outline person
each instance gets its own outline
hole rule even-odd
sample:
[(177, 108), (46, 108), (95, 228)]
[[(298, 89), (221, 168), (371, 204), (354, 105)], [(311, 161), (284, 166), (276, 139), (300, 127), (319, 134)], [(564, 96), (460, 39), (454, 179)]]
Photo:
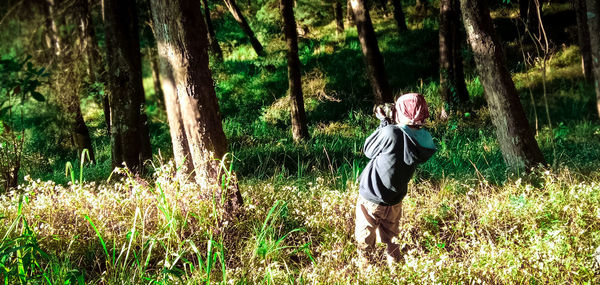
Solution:
[(401, 96), (397, 99), (392, 110), (388, 108), (377, 107), (375, 113), (381, 122), (379, 127), (366, 139), (363, 152), (370, 160), (361, 174), (359, 180), (359, 195), (356, 206), (356, 214), (355, 235), (359, 256), (363, 263), (373, 263), (376, 238), (376, 231), (379, 230), (380, 240), (387, 245), (386, 254), (387, 261), (390, 266), (401, 258), (399, 245), (392, 240), (399, 234), (399, 223), (402, 211), (402, 201), (407, 193), (408, 184), (418, 165), (427, 161), (436, 151), (431, 134), (422, 127), (429, 115), (428, 107), (424, 97), (417, 93), (409, 93)]

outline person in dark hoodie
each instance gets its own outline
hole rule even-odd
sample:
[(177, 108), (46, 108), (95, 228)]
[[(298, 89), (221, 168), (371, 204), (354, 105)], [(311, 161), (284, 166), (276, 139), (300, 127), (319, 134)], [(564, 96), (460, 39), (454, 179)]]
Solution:
[(406, 196), (408, 184), (418, 165), (425, 162), (435, 153), (436, 149), (431, 136), (429, 132), (422, 128), (425, 121), (429, 116), (428, 107), (424, 97), (417, 93), (409, 93), (401, 96), (395, 101), (393, 114), (386, 116), (384, 108), (378, 107), (375, 111), (376, 115), (381, 121), (380, 125), (366, 140), (363, 151), (370, 160), (359, 178), (359, 195), (356, 206), (356, 219), (355, 236), (360, 257), (363, 261), (368, 263), (373, 261), (373, 254), (375, 249), (376, 231), (379, 230), (380, 240), (387, 245), (386, 253), (388, 264), (392, 264), (401, 258), (399, 245), (391, 240), (399, 234), (399, 224), (402, 208), (402, 200)]

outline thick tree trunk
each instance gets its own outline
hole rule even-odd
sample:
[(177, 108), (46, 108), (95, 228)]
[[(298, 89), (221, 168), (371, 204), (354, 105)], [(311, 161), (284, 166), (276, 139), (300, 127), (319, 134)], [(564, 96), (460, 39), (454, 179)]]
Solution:
[(297, 141), (304, 140), (309, 138), (309, 134), (307, 126), (302, 89), (300, 60), (298, 54), (298, 43), (296, 25), (293, 9), (293, 0), (280, 0), (280, 7), (284, 24), (284, 33), (286, 38), (287, 50), (288, 74), (289, 90), (291, 110), (292, 131), (294, 140)]
[(394, 9), (393, 13), (395, 21), (396, 21), (398, 30), (400, 33), (404, 32), (408, 30), (406, 23), (405, 15), (402, 9), (401, 0), (392, 0), (393, 9)]
[(468, 94), (466, 89), (466, 85), (464, 81), (464, 74), (462, 64), (462, 57), (460, 51), (460, 40), (458, 27), (459, 23), (459, 5), (458, 1), (452, 0), (440, 0), (439, 44), (440, 82), (440, 93), (442, 98), (448, 107), (454, 108), (458, 105), (468, 101)]
[(593, 66), (591, 53), (589, 29), (587, 23), (587, 12), (585, 0), (574, 0), (574, 4), (575, 8), (578, 31), (578, 41), (582, 58), (582, 70), (585, 78), (587, 82), (593, 82), (594, 75), (593, 74)]
[(377, 104), (394, 101), (392, 91), (389, 85), (384, 65), (384, 61), (379, 49), (376, 36), (369, 13), (365, 5), (365, 0), (350, 0), (355, 18), (358, 34), (366, 64), (368, 74), (372, 88), (375, 102)]
[[(227, 141), (223, 130), (211, 73), (209, 66), (207, 49), (208, 45), (207, 32), (204, 21), (196, 16), (201, 13), (200, 1), (195, 0), (151, 0), (153, 19), (159, 29), (155, 28), (155, 36), (159, 45), (161, 60), (172, 69), (174, 82), (176, 87), (180, 110), (191, 159), (193, 164), (197, 183), (204, 187), (204, 198), (222, 197), (223, 191), (219, 185), (223, 172), (220, 162), (215, 159), (223, 159), (227, 151)], [(227, 193), (226, 209), (235, 212), (240, 209), (242, 202), (239, 190), (236, 183)]]
[(597, 97), (597, 110), (600, 117), (600, 1), (594, 0), (587, 0), (586, 4), (587, 8), (587, 22), (589, 30), (590, 39), (591, 53), (593, 65), (594, 81), (594, 85)]
[(202, 0), (204, 11), (204, 17), (208, 33), (208, 38), (211, 51), (216, 59), (218, 60), (222, 60), (223, 58), (222, 50), (219, 45), (215, 35), (215, 33), (210, 14), (210, 8), (209, 10), (208, 0)]
[(165, 105), (169, 124), (169, 128), (172, 144), (174, 157), (177, 168), (181, 169), (182, 173), (186, 174), (190, 174), (194, 169), (186, 135), (180, 109), (176, 84), (172, 68), (169, 62), (168, 56), (169, 47), (167, 42), (158, 42), (160, 74)]
[(342, 34), (344, 31), (343, 15), (342, 6), (341, 0), (335, 0), (334, 4), (333, 5), (335, 21), (336, 21), (336, 29), (338, 34)]
[(141, 65), (141, 59), (136, 8), (134, 0), (119, 1), (115, 0), (104, 0), (104, 7), (106, 34), (106, 42), (108, 69), (107, 79), (109, 87), (110, 125), (112, 156), (113, 167), (120, 167), (124, 163), (135, 172), (142, 172), (144, 161), (151, 158), (150, 141), (144, 111), (145, 98), (142, 84)]
[(496, 37), (489, 11), (485, 1), (469, 0), (460, 0), (463, 18), (469, 41), (474, 54), (475, 61), (482, 83), (491, 118), (494, 125), (503, 157), (507, 165), (512, 171), (527, 170), (540, 164), (545, 164), (544, 158), (539, 148), (519, 100), (518, 94), (505, 63), (502, 47)]
[(234, 0), (224, 0), (225, 3), (229, 10), (244, 32), (249, 39), (252, 46), (258, 56), (264, 56), (265, 54), (263, 47), (258, 40), (249, 25), (241, 11)]

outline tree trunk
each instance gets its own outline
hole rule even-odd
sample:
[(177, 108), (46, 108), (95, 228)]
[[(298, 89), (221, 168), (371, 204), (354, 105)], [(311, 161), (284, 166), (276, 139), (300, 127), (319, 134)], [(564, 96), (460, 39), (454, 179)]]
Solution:
[(89, 6), (89, 0), (79, 0), (80, 16), (80, 22), (81, 44), (82, 51), (86, 54), (87, 62), (88, 64), (87, 71), (90, 82), (96, 82), (99, 78), (99, 74), (101, 74), (103, 69), (102, 60), (98, 50), (98, 46), (95, 32), (93, 27), (92, 18)]
[(341, 0), (335, 0), (333, 5), (335, 21), (336, 21), (336, 29), (338, 34), (342, 34), (344, 31), (343, 14), (342, 9), (342, 5)]
[[(538, 15), (536, 10), (537, 6), (533, 0), (519, 0), (519, 7), (520, 17), (523, 22), (525, 26), (531, 33), (535, 35), (535, 34), (539, 33), (539, 23), (537, 15)], [(541, 10), (541, 5), (540, 8)]]
[(309, 139), (309, 134), (307, 126), (302, 89), (300, 60), (298, 54), (298, 45), (296, 25), (293, 8), (293, 0), (280, 0), (280, 7), (284, 24), (284, 32), (286, 40), (287, 50), (288, 76), (291, 111), (292, 131), (294, 140), (297, 141)]
[(574, 0), (574, 4), (576, 15), (577, 24), (578, 30), (578, 41), (582, 58), (582, 70), (585, 78), (587, 82), (593, 82), (593, 67), (590, 44), (590, 36), (588, 27), (587, 22), (587, 12), (585, 0)]
[(462, 58), (460, 50), (460, 40), (458, 27), (459, 23), (459, 17), (458, 13), (459, 7), (459, 3), (454, 0), (440, 0), (439, 44), (440, 82), (440, 94), (447, 107), (454, 108), (468, 100), (468, 94), (464, 80), (464, 74), (462, 64)]
[(47, 31), (47, 43), (50, 48), (54, 53), (55, 56), (60, 56), (61, 52), (61, 46), (62, 46), (59, 35), (58, 25), (56, 24), (56, 20), (55, 9), (56, 9), (54, 0), (45, 0), (44, 10), (46, 18), (45, 23)]
[(142, 172), (144, 161), (151, 158), (150, 140), (144, 112), (145, 98), (142, 84), (141, 61), (136, 7), (134, 0), (104, 0), (104, 7), (106, 34), (106, 42), (108, 69), (107, 79), (109, 87), (110, 128), (111, 136), (112, 159), (113, 167), (120, 167), (124, 163), (135, 172)]
[(177, 168), (181, 170), (185, 175), (192, 173), (194, 167), (186, 136), (178, 98), (177, 89), (173, 71), (168, 59), (169, 55), (167, 54), (169, 47), (167, 43), (163, 42), (158, 42), (160, 74), (164, 99), (169, 125), (169, 129), (171, 138), (174, 157)]
[(252, 46), (258, 56), (264, 56), (265, 54), (263, 47), (258, 40), (249, 25), (241, 11), (234, 0), (223, 0), (231, 13), (249, 39)]
[(394, 18), (397, 24), (398, 31), (401, 33), (407, 31), (408, 29), (406, 23), (405, 15), (402, 9), (401, 0), (392, 0)]
[(207, 35), (208, 37), (210, 47), (213, 54), (216, 59), (220, 61), (224, 58), (223, 57), (222, 51), (220, 47), (216, 38), (215, 33), (210, 14), (210, 8), (209, 10), (208, 0), (202, 0), (204, 11), (204, 17), (208, 33)]
[(347, 18), (349, 25), (354, 25), (355, 21), (355, 19), (354, 14), (352, 9), (351, 0), (347, 0), (346, 18)]
[(375, 104), (379, 104), (393, 101), (393, 96), (392, 91), (389, 85), (384, 65), (384, 61), (379, 49), (376, 36), (369, 13), (365, 6), (365, 0), (350, 0), (355, 18), (358, 34), (366, 64), (369, 77), (373, 92)]
[(597, 110), (600, 117), (600, 2), (596, 0), (587, 0), (586, 4), (587, 8), (587, 22), (589, 30), (590, 40), (591, 53), (593, 65), (594, 81), (594, 85), (597, 97)]
[(161, 81), (160, 76), (159, 65), (156, 47), (150, 46), (146, 48), (146, 51), (152, 75), (153, 82), (153, 86), (155, 94), (156, 99), (160, 102), (163, 97), (163, 93)]
[(460, 0), (461, 8), (466, 31), (474, 56), (475, 61), (482, 83), (491, 118), (494, 125), (503, 157), (507, 165), (512, 171), (527, 170), (540, 164), (545, 164), (544, 158), (539, 148), (519, 100), (518, 94), (506, 65), (502, 47), (497, 39), (486, 1), (468, 0)]
[[(152, 0), (151, 4), (154, 23), (162, 29), (154, 29), (156, 38), (158, 42), (162, 61), (171, 68), (179, 102), (180, 111), (190, 154), (190, 158), (194, 167), (196, 182), (204, 187), (203, 198), (208, 199), (215, 197), (222, 197), (223, 191), (219, 185), (223, 172), (220, 162), (215, 159), (223, 159), (227, 151), (227, 142), (222, 126), (213, 80), (209, 66), (207, 49), (208, 45), (207, 32), (204, 21), (196, 16), (201, 13), (200, 3), (196, 0)], [(242, 199), (236, 183), (226, 194), (227, 198), (225, 207), (234, 213), (241, 208)]]

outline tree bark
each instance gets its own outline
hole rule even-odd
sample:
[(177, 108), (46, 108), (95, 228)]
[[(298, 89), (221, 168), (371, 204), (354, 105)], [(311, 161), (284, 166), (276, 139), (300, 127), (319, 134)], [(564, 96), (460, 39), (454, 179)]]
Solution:
[[(196, 0), (151, 0), (153, 19), (156, 24), (154, 31), (158, 43), (162, 62), (171, 67), (179, 104), (182, 119), (191, 159), (195, 172), (196, 182), (204, 188), (203, 198), (208, 199), (215, 197), (221, 197), (223, 190), (219, 185), (223, 172), (220, 162), (216, 159), (223, 159), (227, 151), (227, 141), (222, 126), (213, 80), (209, 66), (207, 30), (201, 18), (197, 17), (201, 12), (200, 2)], [(242, 199), (236, 183), (226, 194), (227, 198), (225, 208), (235, 212), (241, 208)]]
[(365, 5), (365, 0), (351, 0), (352, 8), (357, 28), (359, 39), (367, 68), (367, 70), (373, 92), (375, 104), (379, 104), (393, 101), (393, 96), (392, 91), (389, 85), (384, 65), (384, 61), (379, 49), (376, 36), (369, 13)]
[(154, 92), (156, 97), (158, 101), (162, 100), (163, 96), (162, 84), (161, 83), (159, 65), (156, 47), (152, 46), (148, 46), (146, 50), (147, 55), (152, 75)]
[(344, 31), (343, 14), (342, 9), (342, 5), (341, 0), (334, 0), (333, 8), (334, 10), (334, 15), (336, 23), (336, 29), (338, 34), (342, 34)]
[(55, 10), (56, 9), (54, 0), (45, 0), (44, 11), (46, 18), (45, 23), (47, 31), (47, 43), (51, 50), (54, 51), (54, 56), (60, 56), (61, 50), (62, 45), (60, 40), (58, 26), (56, 23), (56, 19)]
[(101, 74), (103, 70), (102, 59), (99, 53), (96, 35), (93, 27), (92, 18), (90, 10), (89, 0), (79, 0), (80, 16), (80, 22), (81, 44), (82, 51), (86, 54), (87, 62), (88, 64), (87, 71), (90, 82), (96, 82), (99, 78), (99, 74)]
[(284, 24), (284, 33), (286, 38), (287, 52), (288, 74), (289, 90), (291, 110), (292, 131), (294, 140), (297, 141), (309, 139), (309, 134), (306, 119), (302, 89), (301, 74), (301, 65), (298, 54), (298, 43), (296, 25), (293, 8), (293, 0), (280, 0), (280, 7)]
[(473, 51), (475, 61), (482, 83), (491, 118), (494, 125), (503, 157), (507, 165), (512, 171), (527, 170), (540, 164), (546, 163), (532, 132), (519, 99), (518, 94), (506, 65), (502, 48), (497, 39), (486, 1), (468, 0), (460, 0), (463, 18), (469, 42)]
[(395, 20), (397, 24), (398, 32), (402, 33), (408, 30), (406, 23), (405, 15), (402, 9), (401, 1), (399, 0), (392, 0), (393, 9), (393, 15)]
[(241, 11), (234, 0), (224, 0), (225, 3), (229, 10), (244, 32), (249, 39), (252, 46), (258, 56), (265, 56), (265, 53), (263, 47), (258, 40), (249, 25)]
[(220, 61), (223, 59), (222, 49), (220, 47), (216, 38), (215, 33), (210, 14), (210, 8), (209, 10), (208, 0), (202, 0), (204, 11), (204, 17), (208, 33), (207, 35), (208, 37), (210, 47), (213, 54), (216, 59)]
[(576, 15), (577, 24), (578, 32), (578, 41), (582, 58), (582, 69), (586, 82), (593, 82), (594, 75), (593, 74), (593, 66), (591, 53), (589, 29), (587, 23), (587, 12), (585, 0), (574, 0), (574, 4)]
[(594, 85), (597, 97), (597, 110), (600, 117), (600, 2), (596, 0), (587, 0), (586, 4), (587, 8), (587, 22), (589, 30), (590, 40), (591, 53), (593, 65), (594, 81)]
[(455, 0), (440, 0), (439, 45), (440, 81), (440, 94), (447, 107), (454, 108), (468, 101), (468, 94), (465, 83), (462, 62), (462, 57), (460, 49), (460, 35), (458, 27), (459, 23), (459, 3)]
[(142, 84), (141, 63), (141, 58), (136, 8), (134, 0), (104, 0), (104, 7), (106, 34), (106, 42), (108, 69), (107, 79), (109, 87), (110, 129), (113, 167), (120, 167), (124, 163), (132, 170), (137, 173), (142, 172), (144, 161), (151, 158), (150, 140), (144, 112), (145, 98)]

